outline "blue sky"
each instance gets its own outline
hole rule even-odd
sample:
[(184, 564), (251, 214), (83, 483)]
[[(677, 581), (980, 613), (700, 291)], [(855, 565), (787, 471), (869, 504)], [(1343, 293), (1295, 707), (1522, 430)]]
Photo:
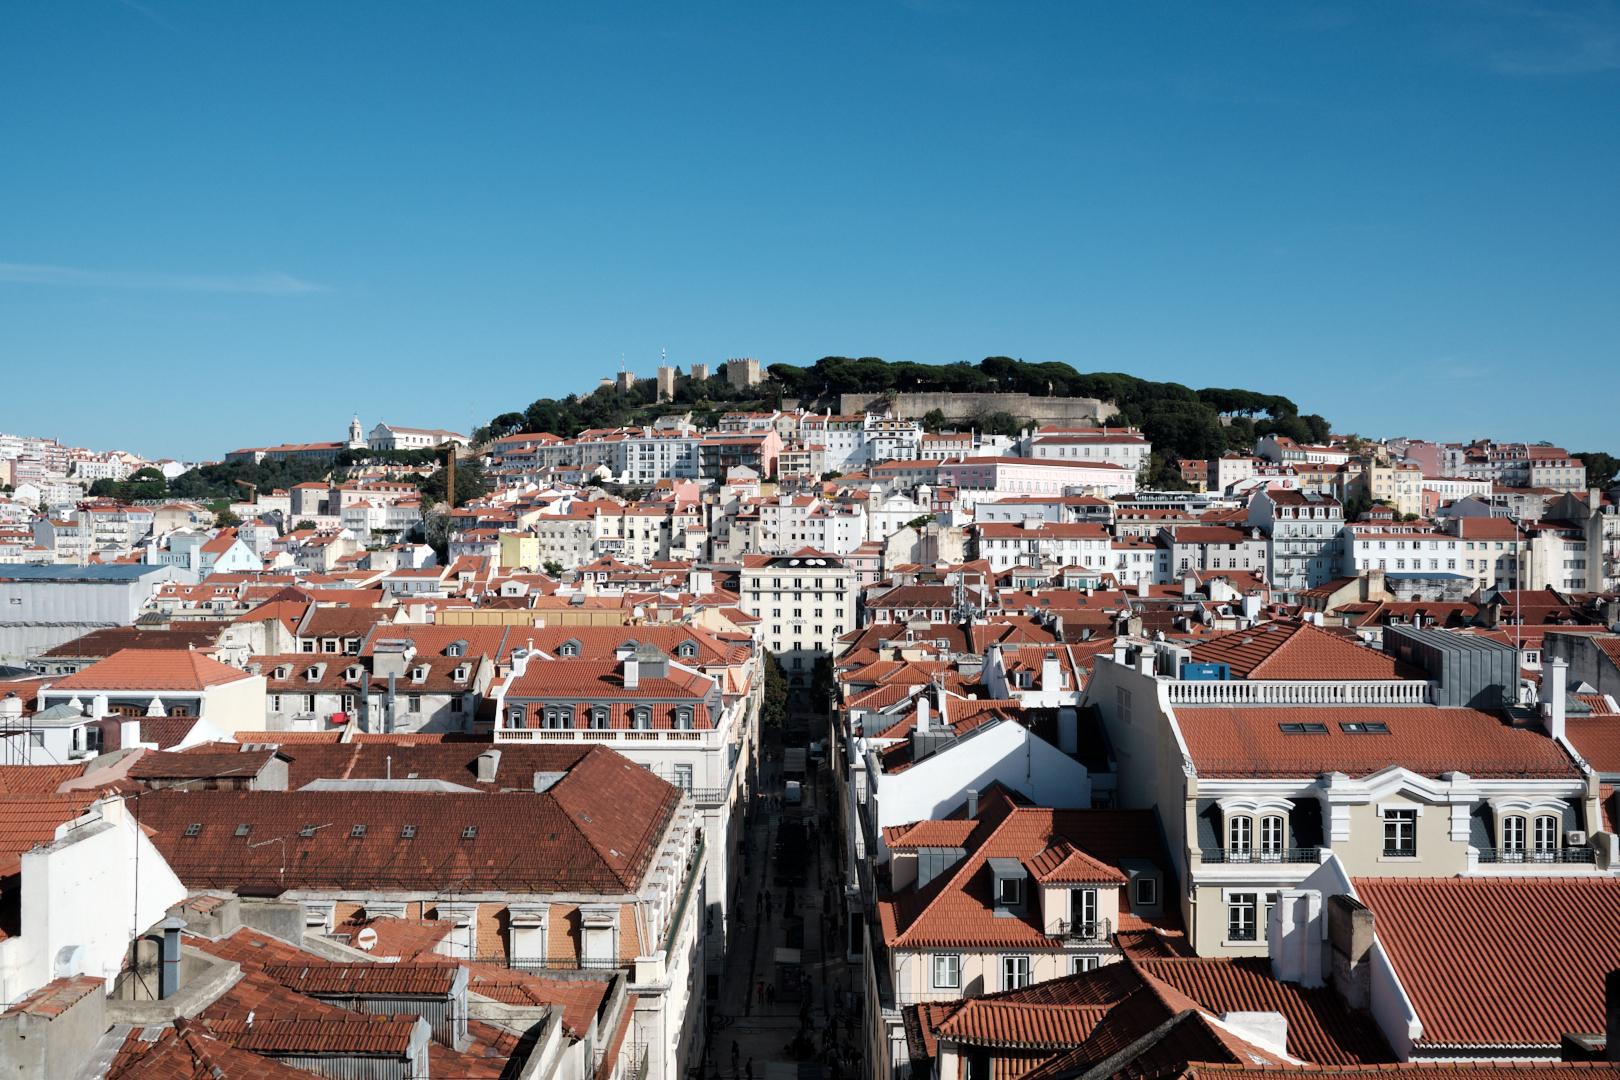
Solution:
[(540, 397), (587, 391), (621, 363), (651, 377), (662, 349), (680, 366), (744, 355), (805, 365), (827, 354), (945, 363), (999, 354), (1158, 379), (1284, 393), (1344, 431), (1452, 439), (1494, 435), (1618, 452), (1620, 12), (1613, 3), (1411, 2), (1343, 4), (844, 2), (758, 4), (183, 3), (178, 0), (62, 0), (0, 9), (0, 429), (161, 456), (216, 458), (234, 446), (342, 437), (349, 419), (459, 429)]

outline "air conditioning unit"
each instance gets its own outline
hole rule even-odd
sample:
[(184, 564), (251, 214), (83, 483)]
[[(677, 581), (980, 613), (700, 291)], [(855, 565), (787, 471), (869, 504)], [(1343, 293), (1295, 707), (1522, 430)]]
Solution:
[(1572, 830), (1566, 832), (1564, 836), (1566, 846), (1571, 847), (1583, 847), (1587, 845), (1588, 841), (1588, 836), (1586, 832), (1581, 830)]

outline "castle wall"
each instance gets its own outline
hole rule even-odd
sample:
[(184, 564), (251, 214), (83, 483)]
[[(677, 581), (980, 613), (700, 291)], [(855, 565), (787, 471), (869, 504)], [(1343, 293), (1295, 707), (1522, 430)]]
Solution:
[[(1099, 399), (1075, 397), (1036, 397), (1021, 393), (956, 393), (900, 393), (892, 408), (899, 417), (919, 418), (937, 408), (950, 420), (966, 420), (1002, 411), (1037, 422), (1081, 426), (1097, 425), (1114, 411), (1112, 404)], [(882, 393), (841, 394), (839, 410), (841, 414), (852, 415), (867, 411), (884, 411)]]

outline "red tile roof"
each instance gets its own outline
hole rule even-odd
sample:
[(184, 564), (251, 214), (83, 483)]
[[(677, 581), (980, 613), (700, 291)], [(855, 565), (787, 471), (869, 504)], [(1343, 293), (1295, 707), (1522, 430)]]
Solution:
[(68, 764), (64, 765), (12, 765), (0, 766), (0, 795), (19, 796), (32, 796), (54, 794), (62, 783), (81, 777), (86, 769), (84, 764)]
[(94, 793), (84, 792), (73, 794), (0, 798), (0, 877), (18, 873), (20, 856), (37, 845), (53, 841), (58, 827), (84, 813), (97, 797)]
[(238, 681), (252, 677), (248, 673), (190, 650), (123, 649), (106, 658), (52, 684), (51, 690), (90, 691), (199, 691), (209, 687)]
[[(963, 844), (968, 855), (919, 890), (913, 885), (879, 900), (879, 913), (885, 940), (891, 947), (913, 948), (930, 946), (1060, 948), (1061, 944), (1045, 936), (1038, 905), (1032, 903), (1023, 917), (996, 917), (987, 858), (1014, 858), (1027, 865), (1057, 844), (1068, 843), (1126, 880), (1116, 867), (1119, 858), (1144, 858), (1168, 868), (1152, 811), (1131, 810), (1059, 810), (1037, 807), (1017, 807), (998, 785), (981, 798), (979, 815)], [(1121, 923), (1139, 929), (1142, 921), (1122, 913)]]
[(1420, 1045), (1509, 1047), (1543, 1047), (1556, 1054), (1563, 1033), (1604, 1031), (1604, 973), (1620, 965), (1620, 879), (1542, 878), (1357, 879), (1355, 891), (1374, 913), (1376, 935), (1385, 948), (1424, 1028)]
[(91, 992), (100, 992), (106, 980), (81, 974), (68, 978), (56, 978), (5, 1009), (4, 1016), (23, 1014), (51, 1019), (62, 1014)]
[[(1312, 777), (1335, 771), (1359, 777), (1396, 765), (1432, 778), (1452, 769), (1477, 777), (1579, 777), (1579, 770), (1566, 752), (1540, 729), (1516, 728), (1495, 715), (1473, 709), (1397, 706), (1393, 707), (1227, 708), (1177, 708), (1176, 717), (1198, 775), (1205, 778), (1263, 776)], [(1388, 725), (1388, 734), (1345, 732), (1340, 724), (1379, 722)], [(1282, 724), (1319, 723), (1328, 729), (1320, 734), (1283, 732)]]
[[(560, 781), (544, 792), (481, 794), (349, 791), (229, 792), (164, 791), (149, 793), (134, 804), (142, 824), (155, 830), (152, 838), (181, 880), (198, 889), (233, 889), (246, 885), (318, 889), (348, 889), (363, 881), (378, 889), (494, 888), (510, 892), (564, 889), (616, 894), (639, 889), (681, 797), (678, 789), (612, 751), (595, 746)], [(256, 844), (268, 837), (287, 837), (285, 844)], [(236, 835), (240, 824), (250, 825), (248, 836)], [(415, 826), (415, 836), (401, 835), (406, 825)]]
[(1230, 664), (1233, 675), (1248, 679), (1307, 680), (1363, 680), (1428, 679), (1425, 671), (1306, 623), (1270, 623), (1254, 629), (1223, 634), (1192, 648), (1194, 662)]
[(1570, 716), (1566, 720), (1566, 737), (1586, 761), (1597, 771), (1607, 774), (1620, 773), (1620, 717), (1605, 712), (1585, 717)]
[(221, 753), (202, 753), (200, 749), (192, 752), (172, 753), (160, 751), (147, 751), (130, 769), (127, 774), (132, 780), (149, 780), (153, 779), (180, 780), (233, 777), (255, 777), (278, 753), (274, 750), (248, 751), (238, 750)]
[(1327, 986), (1310, 989), (1273, 978), (1269, 958), (1218, 959), (1141, 959), (1136, 961), (1138, 969), (1173, 986), (1216, 1014), (1231, 1012), (1279, 1012), (1288, 1020), (1287, 1048), (1291, 1055), (1323, 1065), (1346, 1065), (1394, 1061), (1394, 1056), (1377, 1026), (1368, 1015), (1347, 1009), (1335, 989)]

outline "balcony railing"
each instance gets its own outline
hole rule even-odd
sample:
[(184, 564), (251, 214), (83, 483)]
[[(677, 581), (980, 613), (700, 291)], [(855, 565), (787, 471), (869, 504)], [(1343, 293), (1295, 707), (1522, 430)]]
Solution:
[(1177, 681), (1165, 683), (1171, 705), (1378, 705), (1429, 704), (1432, 699), (1432, 685), (1427, 681), (1402, 680), (1350, 682), (1346, 681), (1323, 681), (1319, 682), (1248, 680), (1218, 681)]
[(565, 729), (496, 727), (494, 731), (494, 742), (624, 742), (647, 741), (702, 743), (709, 749), (724, 743), (726, 732), (715, 729), (678, 730), (662, 729)]
[(1383, 858), (1417, 858), (1417, 853), (1415, 847), (1390, 847), (1386, 846), (1383, 850)]
[(1061, 920), (1058, 924), (1058, 937), (1074, 940), (1106, 942), (1110, 939), (1112, 932), (1110, 919), (1083, 921)]
[(1478, 863), (1516, 863), (1539, 864), (1559, 863), (1590, 864), (1595, 862), (1593, 847), (1588, 846), (1569, 846), (1550, 851), (1541, 851), (1518, 849), (1478, 848)]
[(1314, 864), (1320, 861), (1320, 846), (1311, 846), (1271, 850), (1237, 850), (1221, 848), (1201, 848), (1200, 853), (1203, 864), (1299, 863)]

